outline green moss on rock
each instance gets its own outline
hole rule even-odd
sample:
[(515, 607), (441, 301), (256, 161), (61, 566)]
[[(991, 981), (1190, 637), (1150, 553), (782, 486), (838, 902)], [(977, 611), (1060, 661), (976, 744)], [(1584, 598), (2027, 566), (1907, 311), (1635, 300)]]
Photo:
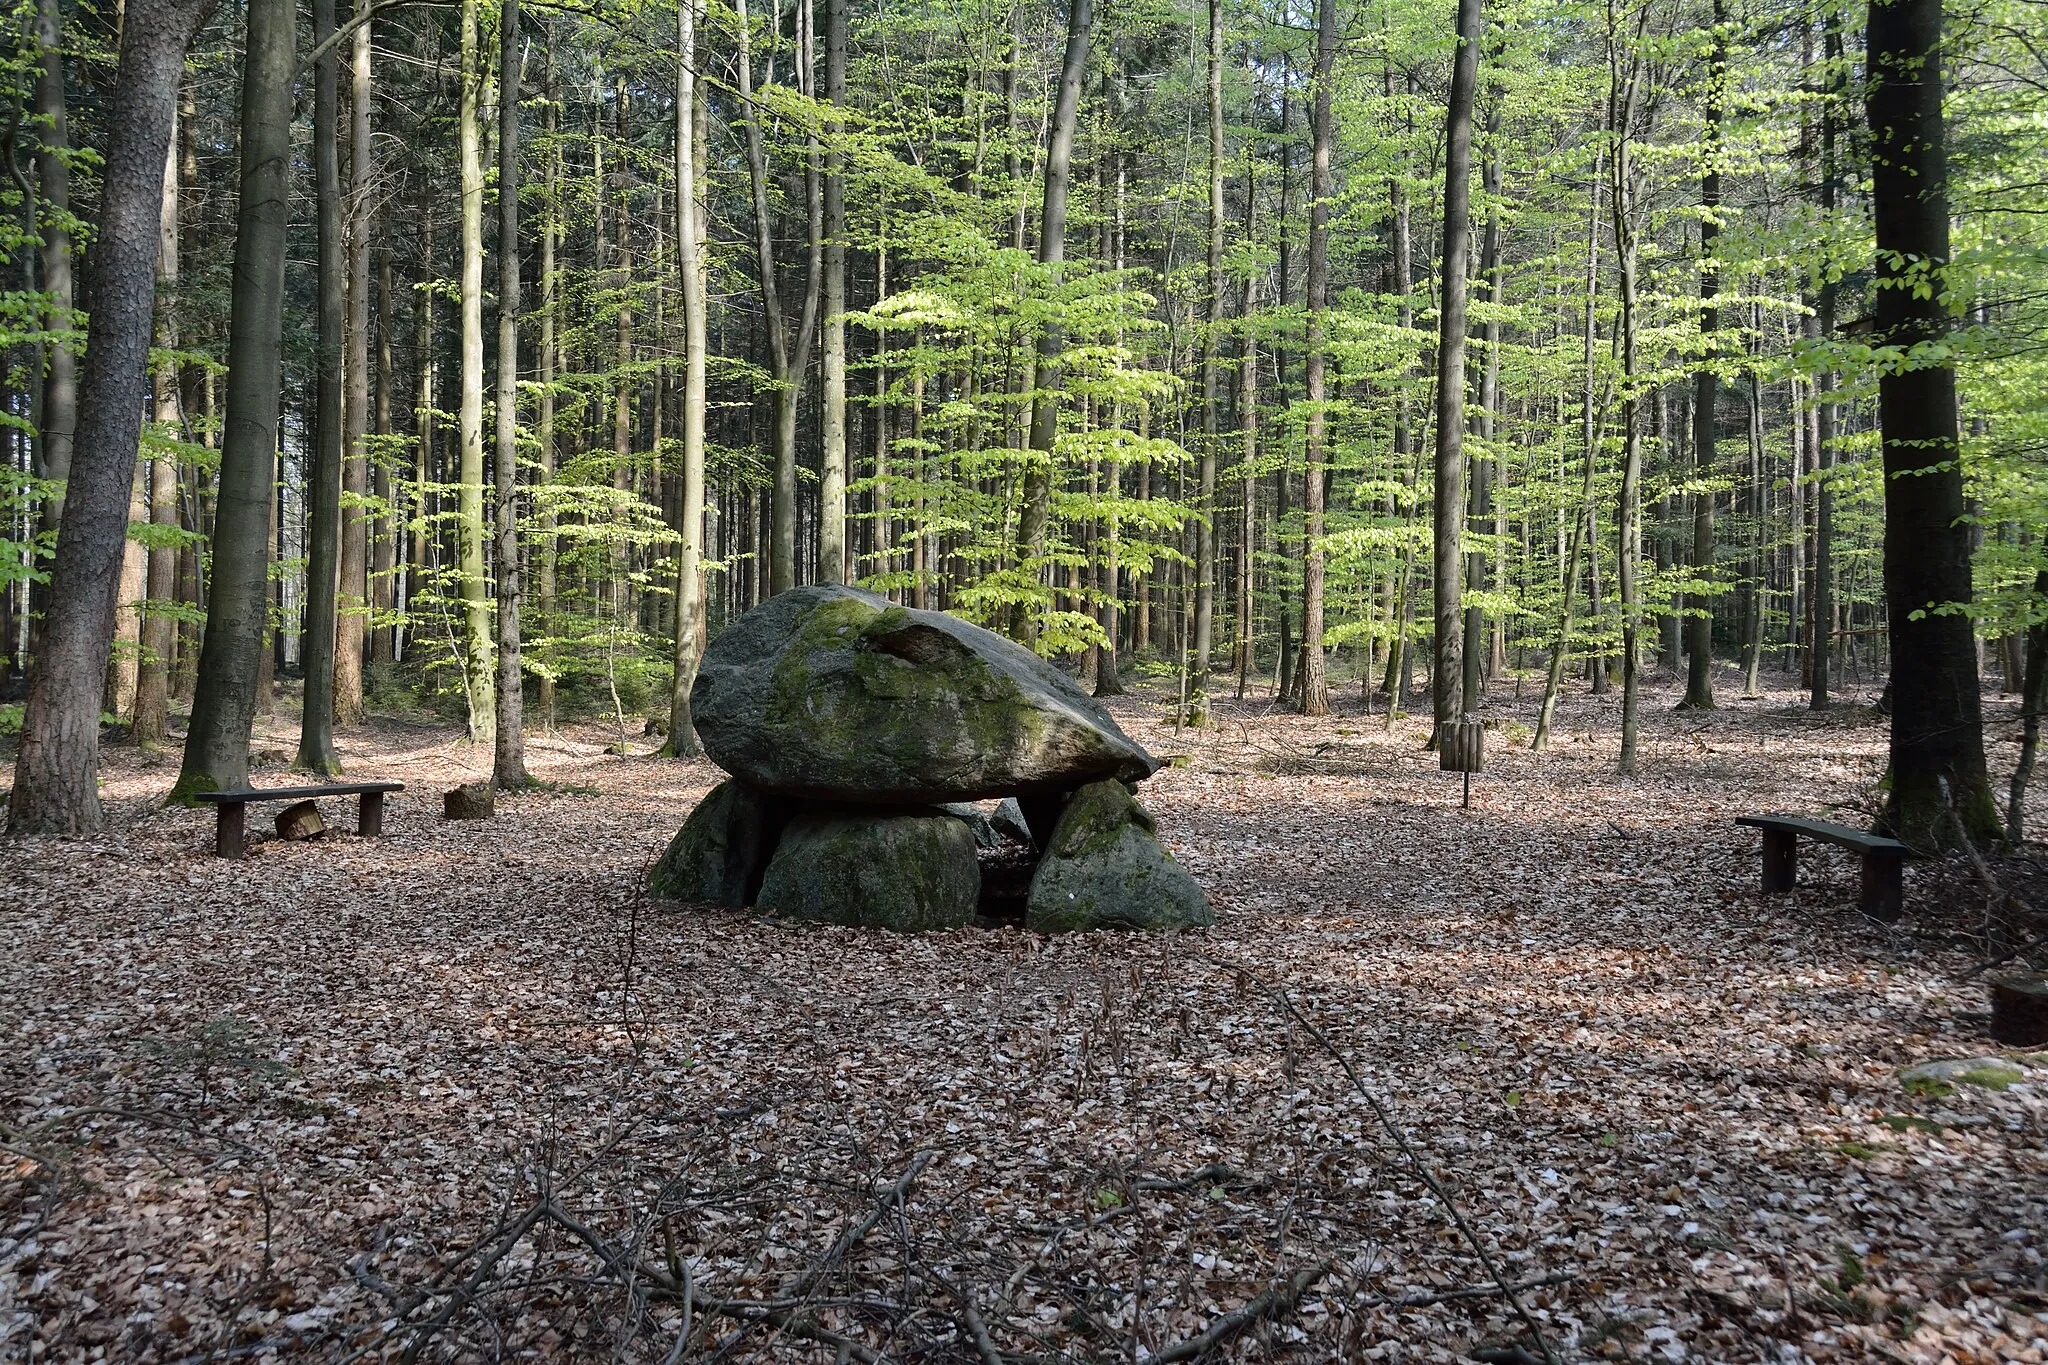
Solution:
[(1038, 791), (1064, 791), (1101, 776), (1141, 781), (1156, 769), (1156, 762), (1062, 672), (1013, 642), (944, 613), (906, 609), (857, 588), (823, 585), (786, 591), (727, 627), (707, 652), (692, 693), (692, 714), (708, 754), (724, 768), (759, 788), (818, 800), (900, 807)]
[(787, 918), (908, 932), (958, 928), (972, 923), (981, 886), (973, 833), (965, 822), (948, 815), (833, 813), (802, 814), (790, 821), (768, 866), (755, 905), (759, 911)]
[(1112, 929), (1172, 929), (1212, 925), (1215, 918), (1200, 887), (1158, 841), (1153, 819), (1118, 781), (1099, 781), (1080, 788), (1068, 799), (1032, 881), (1026, 909), (1026, 928), (1049, 933)]
[(683, 902), (745, 908), (773, 851), (783, 815), (783, 803), (730, 778), (713, 789), (698, 804), (649, 873), (649, 888), (659, 897)]

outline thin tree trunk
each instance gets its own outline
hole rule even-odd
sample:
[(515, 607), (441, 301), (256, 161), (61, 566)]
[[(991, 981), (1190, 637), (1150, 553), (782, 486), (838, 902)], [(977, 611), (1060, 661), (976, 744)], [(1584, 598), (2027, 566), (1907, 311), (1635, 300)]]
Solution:
[(1458, 0), (1457, 43), (1447, 104), (1444, 208), (1435, 430), (1432, 701), (1436, 733), (1463, 716), (1464, 526), (1466, 516), (1465, 399), (1470, 233), (1469, 200), (1473, 111), (1476, 97), (1478, 50), (1483, 24), (1483, 0)]
[(1205, 728), (1212, 723), (1207, 693), (1212, 654), (1217, 550), (1215, 485), (1221, 436), (1220, 406), (1220, 345), (1225, 313), (1222, 260), (1225, 221), (1222, 86), (1223, 0), (1208, 0), (1207, 87), (1209, 150), (1209, 205), (1205, 291), (1208, 314), (1202, 340), (1202, 438), (1198, 475), (1192, 659), (1187, 684), (1186, 724)]
[(521, 655), (521, 583), (522, 553), (519, 536), (518, 426), (518, 327), (522, 303), (519, 246), (520, 216), (519, 108), (521, 85), (518, 0), (501, 0), (499, 80), (499, 295), (495, 441), (493, 478), (496, 503), (495, 556), (498, 637), (493, 782), (498, 789), (516, 789), (533, 784), (524, 762), (523, 671)]
[[(560, 183), (562, 176), (562, 150), (556, 137), (559, 117), (553, 82), (553, 44), (550, 40), (544, 95), (550, 150), (546, 163), (539, 281), (541, 292), (538, 368), (540, 385), (536, 431), (539, 449), (536, 485), (545, 490), (552, 485), (556, 470), (557, 417), (554, 389), (557, 371), (557, 245), (560, 232)], [(544, 500), (536, 509), (537, 555), (534, 596), (543, 632), (551, 631), (555, 606), (557, 564), (556, 519), (552, 506)], [(543, 651), (536, 698), (542, 725), (552, 728), (556, 720), (556, 671), (552, 664), (552, 650)]]
[(846, 263), (847, 259), (844, 156), (837, 140), (844, 126), (837, 113), (846, 106), (847, 0), (826, 0), (825, 65), (825, 97), (830, 106), (828, 132), (834, 139), (826, 148), (824, 185), (823, 336), (821, 359), (823, 396), (819, 542), (820, 579), (829, 583), (846, 583), (849, 571), (846, 527), (847, 437), (846, 414)]
[(333, 688), (334, 720), (340, 726), (359, 725), (364, 718), (363, 675), (368, 631), (371, 518), (366, 503), (371, 489), (366, 438), (370, 424), (370, 314), (373, 172), (371, 144), (372, 24), (366, 17), (370, 0), (357, 0), (357, 27), (353, 30), (350, 75), (350, 155), (347, 212), (346, 332), (342, 405), (343, 500), (339, 571), (340, 587)]
[[(1037, 259), (1047, 270), (1047, 287), (1056, 289), (1065, 255), (1068, 199), (1081, 88), (1087, 69), (1094, 19), (1094, 0), (1069, 0), (1068, 34), (1048, 143)], [(1038, 341), (1034, 366), (1033, 395), (1018, 528), (1021, 568), (1034, 587), (1043, 581), (1058, 421), (1064, 332), (1056, 322), (1048, 322)], [(1033, 603), (1020, 604), (1013, 616), (1013, 635), (1030, 645), (1038, 637), (1040, 612)]]
[[(1638, 295), (1633, 144), (1641, 75), (1640, 39), (1650, 10), (1640, 9), (1636, 34), (1626, 37), (1616, 32), (1611, 9), (1608, 32), (1610, 81), (1607, 124), (1614, 139), (1609, 215), (1617, 260), (1621, 373), (1619, 382), (1623, 436), (1623, 473), (1617, 513), (1617, 574), (1623, 621), (1623, 697), (1619, 773), (1632, 776), (1636, 769), (1638, 743), (1640, 595), (1638, 581), (1638, 556), (1642, 452), (1637, 381), (1638, 341)], [(1631, 43), (1625, 53), (1619, 45), (1625, 40)]]
[[(1725, 0), (1714, 0), (1712, 44), (1705, 109), (1706, 127), (1702, 142), (1700, 257), (1700, 328), (1707, 354), (1695, 375), (1693, 430), (1695, 490), (1690, 494), (1694, 509), (1691, 575), (1696, 584), (1707, 585), (1714, 572), (1715, 495), (1710, 488), (1715, 475), (1718, 375), (1713, 363), (1719, 327), (1719, 264), (1715, 257), (1721, 202), (1721, 128), (1728, 76)], [(1685, 622), (1689, 678), (1678, 709), (1712, 709), (1715, 705), (1712, 677), (1713, 598), (1697, 589), (1689, 595), (1690, 614)]]
[(486, 76), (479, 34), (478, 0), (462, 0), (460, 23), (461, 60), (458, 129), (461, 205), (459, 454), (456, 529), (459, 596), (463, 606), (462, 673), (468, 704), (469, 736), (474, 745), (495, 750), (495, 657), (490, 633), (491, 612), (486, 583), (484, 495), (483, 219), (484, 179), (481, 155), (480, 103)]
[[(179, 550), (169, 538), (179, 524), (179, 478), (177, 461), (160, 452), (149, 461), (150, 519), (161, 540), (148, 551), (145, 615), (141, 627), (139, 672), (131, 730), (132, 739), (140, 748), (153, 749), (166, 739), (171, 666), (177, 639), (175, 607)], [(177, 316), (169, 301), (179, 275), (181, 161), (175, 120), (171, 146), (165, 155), (161, 190), (162, 204), (156, 272), (163, 297), (157, 311), (157, 343), (168, 352), (178, 346)], [(158, 367), (153, 377), (154, 418), (161, 428), (176, 430), (179, 420), (178, 364), (168, 361)]]
[[(679, 5), (676, 149), (678, 268), (684, 314), (684, 374), (681, 446), (681, 543), (677, 557), (675, 661), (667, 752), (676, 757), (691, 757), (701, 752), (693, 727), (690, 698), (706, 636), (703, 552), (705, 457), (705, 413), (708, 343), (705, 266), (701, 246), (702, 221), (699, 143), (702, 106), (696, 79), (698, 0), (685, 0)], [(843, 23), (843, 0), (829, 0)]]
[(1308, 312), (1305, 345), (1305, 378), (1307, 415), (1304, 520), (1302, 657), (1299, 673), (1302, 715), (1324, 716), (1330, 712), (1324, 650), (1325, 562), (1322, 540), (1324, 533), (1326, 442), (1324, 313), (1328, 305), (1328, 249), (1333, 129), (1333, 68), (1338, 39), (1335, 0), (1320, 0), (1312, 140), (1312, 176), (1307, 269)]
[[(42, 224), (41, 287), (49, 299), (47, 325), (52, 331), (67, 332), (75, 325), (73, 243), (69, 227), (71, 217), (68, 128), (61, 0), (38, 0), (36, 38), (40, 54), (35, 96), (41, 146), (37, 160), (39, 215)], [(40, 407), (38, 475), (62, 487), (69, 478), (78, 417), (77, 350), (72, 343), (60, 339), (48, 349)], [(59, 530), (65, 495), (61, 493), (44, 500), (41, 526), (46, 533)]]
[[(2048, 618), (2035, 621), (2027, 630), (2024, 673), (2020, 691), (2022, 731), (2019, 755), (2009, 786), (2005, 839), (2010, 848), (2018, 848), (2025, 839), (2025, 799), (2037, 759), (2043, 712), (2048, 710)], [(2048, 570), (2038, 571), (2033, 590), (2036, 598), (2048, 603)]]
[[(1815, 525), (1811, 591), (1814, 629), (1810, 644), (1811, 674), (1809, 708), (1820, 711), (1829, 707), (1835, 603), (1833, 551), (1833, 472), (1839, 411), (1835, 401), (1836, 376), (1832, 370), (1817, 376)], [(1843, 85), (1841, 37), (1834, 18), (1827, 19), (1822, 53), (1829, 66), (1829, 98), (1821, 103), (1820, 206), (1825, 224), (1833, 221), (1838, 193), (1835, 145), (1837, 104)], [(1831, 339), (1835, 330), (1838, 290), (1832, 271), (1825, 271), (1821, 282), (1815, 326), (1822, 339)]]
[(330, 39), (336, 28), (335, 0), (312, 0), (313, 39), (322, 52), (314, 64), (314, 148), (317, 231), (317, 336), (314, 360), (315, 408), (312, 461), (307, 480), (308, 533), (305, 611), (301, 662), (304, 676), (300, 743), (293, 767), (328, 776), (341, 770), (333, 748), (334, 696), (343, 450), (343, 329), (345, 308), (343, 218), (339, 164), (338, 59)]

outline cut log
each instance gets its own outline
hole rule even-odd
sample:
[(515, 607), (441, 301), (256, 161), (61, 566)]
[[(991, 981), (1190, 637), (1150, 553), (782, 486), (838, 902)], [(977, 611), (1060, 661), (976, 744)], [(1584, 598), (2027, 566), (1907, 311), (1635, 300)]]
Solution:
[(490, 818), (494, 813), (494, 794), (491, 785), (486, 782), (465, 783), (447, 792), (444, 797), (444, 818), (451, 820)]
[(322, 835), (326, 828), (314, 800), (304, 800), (287, 807), (275, 817), (276, 832), (280, 838), (289, 841), (300, 841), (313, 839)]
[(1991, 1030), (1995, 1039), (2004, 1045), (2029, 1047), (2048, 1044), (2048, 975), (2018, 974), (1994, 978), (1989, 982), (1992, 1008)]

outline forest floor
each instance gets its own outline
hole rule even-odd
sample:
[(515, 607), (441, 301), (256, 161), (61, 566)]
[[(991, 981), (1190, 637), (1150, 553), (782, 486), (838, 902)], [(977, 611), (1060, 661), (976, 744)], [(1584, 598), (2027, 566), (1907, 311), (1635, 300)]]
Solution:
[[(1568, 696), (1549, 752), (1527, 751), (1535, 691), (1486, 701), (1503, 718), (1468, 808), (1423, 748), (1424, 722), (1364, 715), (1353, 685), (1325, 720), (1225, 700), (1214, 732), (1175, 731), (1157, 696), (1116, 705), (1133, 735), (1176, 762), (1143, 790), (1167, 843), (1210, 891), (1219, 926), (1193, 935), (1040, 938), (1006, 927), (913, 938), (785, 925), (646, 899), (643, 872), (717, 774), (708, 763), (607, 755), (604, 725), (534, 735), (528, 759), (553, 789), (500, 798), (493, 820), (443, 822), (440, 792), (488, 770), (455, 729), (379, 721), (341, 740), (350, 773), (405, 781), (379, 840), (262, 841), (242, 864), (212, 858), (210, 813), (158, 807), (176, 762), (115, 747), (106, 756), (113, 827), (100, 837), (0, 847), (0, 1360), (526, 1359), (911, 1361), (1380, 1360), (2043, 1361), (2048, 1351), (2048, 1055), (2024, 1056), (2019, 1084), (1906, 1086), (1902, 1067), (1993, 1053), (1973, 933), (1986, 895), (1964, 864), (1909, 868), (1907, 918), (1887, 928), (1858, 917), (1851, 859), (1805, 844), (1796, 895), (1759, 896), (1757, 837), (1733, 816), (1786, 808), (1856, 822), (1874, 799), (1886, 734), (1868, 695), (1817, 717), (1783, 689), (1746, 702), (1728, 673), (1718, 712), (1674, 714), (1671, 679), (1651, 680), (1639, 777), (1615, 777), (1619, 696)], [(2010, 704), (1998, 705), (1993, 771), (2011, 771)], [(279, 719), (257, 744), (288, 756), (293, 728)]]

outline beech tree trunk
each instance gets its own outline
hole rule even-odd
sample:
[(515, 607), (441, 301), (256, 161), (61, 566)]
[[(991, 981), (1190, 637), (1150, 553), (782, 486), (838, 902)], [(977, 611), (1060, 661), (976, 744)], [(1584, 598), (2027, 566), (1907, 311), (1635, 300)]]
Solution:
[(495, 750), (495, 655), (490, 635), (491, 611), (486, 582), (484, 496), (483, 222), (484, 178), (481, 156), (480, 103), (486, 76), (479, 34), (478, 0), (461, 0), (461, 93), (458, 114), (460, 174), (460, 388), (458, 406), (457, 574), (463, 611), (461, 648), (471, 743)]
[[(844, 156), (835, 140), (825, 149), (824, 201), (822, 381), (819, 576), (823, 582), (842, 583), (848, 580), (848, 549), (846, 531), (847, 437), (846, 416), (847, 350), (845, 321), (847, 261)], [(836, 113), (846, 105), (847, 0), (826, 0), (825, 65), (825, 97), (831, 107), (828, 130), (836, 135), (844, 129)]]
[(318, 261), (313, 456), (307, 482), (307, 527), (308, 545), (302, 663), (304, 686), (299, 749), (292, 766), (325, 776), (340, 772), (333, 746), (334, 691), (340, 540), (340, 502), (343, 458), (342, 401), (343, 330), (345, 299), (339, 147), (338, 58), (331, 40), (336, 29), (335, 0), (311, 0), (313, 35), (319, 54), (314, 63), (314, 149)]
[[(70, 231), (69, 150), (61, 0), (39, 0), (36, 18), (36, 41), (41, 52), (35, 94), (41, 149), (37, 159), (39, 214), (42, 226), (41, 284), (50, 301), (46, 324), (53, 330), (68, 330), (73, 324), (74, 287), (73, 244)], [(39, 422), (39, 475), (61, 486), (56, 494), (43, 502), (42, 527), (47, 533), (59, 529), (65, 497), (62, 486), (69, 477), (78, 418), (77, 350), (62, 340), (47, 350)]]
[[(1037, 260), (1048, 269), (1049, 285), (1057, 286), (1064, 260), (1072, 156), (1082, 84), (1087, 68), (1094, 21), (1094, 0), (1069, 0), (1068, 32), (1047, 150)], [(1055, 445), (1057, 433), (1064, 333), (1056, 323), (1048, 324), (1038, 340), (1034, 366), (1032, 402), (1018, 531), (1023, 572), (1036, 584), (1044, 575)], [(1028, 603), (1020, 604), (1013, 617), (1013, 634), (1027, 645), (1035, 641), (1039, 632), (1038, 610)]]
[(343, 501), (339, 563), (339, 593), (333, 691), (335, 724), (358, 725), (363, 719), (363, 672), (369, 631), (371, 518), (364, 503), (371, 490), (366, 440), (370, 425), (370, 310), (373, 171), (371, 141), (372, 69), (372, 24), (364, 17), (371, 0), (357, 0), (357, 26), (352, 34), (348, 190), (346, 205), (345, 349), (342, 407)]
[[(141, 628), (141, 653), (131, 731), (134, 742), (144, 749), (154, 748), (166, 739), (172, 658), (177, 644), (177, 624), (173, 611), (177, 596), (178, 547), (168, 542), (168, 533), (179, 526), (179, 474), (176, 460), (162, 453), (149, 462), (150, 522), (166, 540), (148, 550), (146, 591), (147, 605)], [(180, 270), (180, 167), (177, 120), (174, 115), (173, 143), (165, 155), (157, 275), (166, 295), (174, 287)], [(166, 361), (153, 375), (154, 419), (160, 426), (175, 429), (179, 418), (178, 365)], [(167, 350), (176, 350), (178, 339), (176, 316), (167, 299), (160, 300), (156, 321), (158, 345)]]
[[(1694, 448), (1693, 541), (1690, 558), (1692, 580), (1703, 585), (1712, 580), (1715, 554), (1715, 494), (1708, 488), (1715, 474), (1718, 374), (1712, 363), (1719, 323), (1719, 268), (1714, 254), (1721, 206), (1721, 125), (1726, 96), (1727, 68), (1726, 14), (1724, 0), (1714, 0), (1712, 48), (1702, 147), (1700, 254), (1700, 328), (1707, 345), (1707, 357), (1694, 374), (1693, 444)], [(1688, 661), (1687, 685), (1678, 709), (1712, 709), (1715, 705), (1712, 677), (1713, 598), (1698, 590), (1688, 594), (1685, 632)]]
[[(708, 339), (706, 278), (702, 250), (703, 216), (699, 173), (702, 108), (695, 71), (700, 0), (685, 0), (679, 5), (676, 149), (677, 177), (677, 259), (684, 320), (684, 358), (681, 441), (681, 542), (676, 560), (677, 584), (676, 640), (667, 753), (688, 758), (702, 752), (694, 730), (690, 697), (705, 642), (706, 624), (705, 580), (702, 567), (705, 493), (705, 415)], [(843, 0), (830, 0), (839, 13), (837, 22), (843, 30)]]
[(98, 230), (88, 263), (85, 300), (92, 327), (83, 378), (82, 416), (58, 538), (42, 644), (31, 679), (9, 808), (9, 832), (16, 834), (74, 833), (96, 829), (104, 822), (97, 789), (100, 685), (110, 645), (149, 371), (162, 210), (164, 162), (170, 147), (186, 50), (210, 10), (212, 0), (129, 0), (107, 129)]
[(1470, 245), (1469, 199), (1473, 110), (1476, 98), (1478, 51), (1483, 22), (1483, 0), (1458, 0), (1457, 39), (1447, 105), (1440, 322), (1437, 368), (1434, 477), (1434, 610), (1432, 696), (1435, 736), (1463, 715), (1464, 558), (1463, 537), (1466, 514), (1465, 371)]
[(1223, 243), (1225, 228), (1223, 114), (1222, 103), (1222, 0), (1208, 0), (1207, 89), (1209, 158), (1207, 254), (1205, 284), (1207, 315), (1202, 341), (1201, 403), (1202, 444), (1199, 456), (1192, 645), (1188, 668), (1186, 724), (1203, 729), (1212, 723), (1207, 693), (1212, 652), (1217, 568), (1216, 479), (1221, 438), (1220, 347), (1224, 322)]
[(1877, 338), (1900, 352), (1902, 363), (1880, 371), (1879, 400), (1885, 483), (1884, 575), (1890, 637), (1892, 714), (1890, 788), (1884, 823), (1896, 837), (1922, 850), (1947, 850), (2002, 834), (1985, 764), (1976, 653), (1971, 619), (1957, 608), (1972, 598), (1971, 542), (1958, 447), (1959, 429), (1952, 358), (1914, 353), (1936, 348), (1950, 327), (1942, 277), (1950, 258), (1941, 47), (1942, 0), (1872, 0), (1868, 22), (1869, 97), (1877, 285), (1874, 310)]
[(518, 322), (522, 305), (519, 248), (520, 146), (518, 116), (521, 83), (518, 0), (501, 0), (499, 83), (499, 296), (495, 442), (493, 480), (496, 504), (495, 551), (498, 637), (493, 782), (500, 789), (516, 789), (533, 784), (524, 762), (521, 639), (522, 554), (519, 536), (517, 441)]
[(1337, 41), (1335, 0), (1320, 0), (1312, 136), (1311, 196), (1307, 264), (1308, 310), (1305, 351), (1305, 382), (1307, 407), (1304, 523), (1303, 620), (1299, 677), (1302, 715), (1325, 716), (1330, 710), (1324, 649), (1325, 559), (1321, 540), (1324, 534), (1326, 445), (1325, 333), (1323, 315), (1328, 303), (1328, 248), (1333, 124), (1332, 77)]

